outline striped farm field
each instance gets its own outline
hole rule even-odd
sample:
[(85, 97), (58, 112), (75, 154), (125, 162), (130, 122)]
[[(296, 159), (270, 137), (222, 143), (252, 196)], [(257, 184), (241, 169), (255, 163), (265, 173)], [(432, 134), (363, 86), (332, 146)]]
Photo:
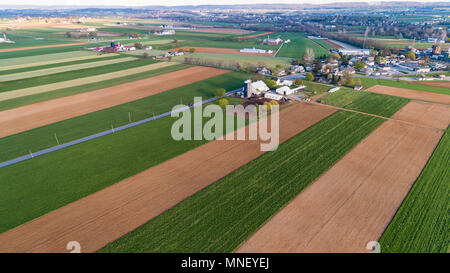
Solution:
[(2, 62), (2, 66), (0, 69), (4, 70), (5, 69), (11, 67), (11, 69), (20, 68), (21, 65), (28, 65), (36, 63), (47, 62), (70, 59), (71, 58), (75, 58), (91, 56), (95, 56), (96, 53), (89, 51), (85, 51), (77, 50), (75, 51), (62, 52), (56, 53), (44, 54), (33, 56), (29, 56), (13, 58), (4, 59), (0, 62)]
[(24, 79), (37, 77), (47, 75), (49, 75), (66, 72), (70, 71), (94, 68), (102, 66), (112, 65), (125, 62), (134, 61), (137, 59), (133, 57), (127, 57), (125, 58), (120, 58), (109, 60), (105, 60), (93, 62), (64, 66), (30, 71), (12, 74), (0, 75), (0, 82), (19, 80)]
[(147, 59), (143, 59), (133, 58), (135, 59), (126, 62), (118, 63), (114, 65), (105, 65), (97, 67), (88, 68), (48, 75), (5, 82), (0, 82), (0, 93), (14, 90), (18, 90), (22, 89), (67, 81), (79, 78), (87, 77), (114, 72), (137, 67), (143, 66), (159, 62), (149, 58)]
[[(222, 87), (229, 91), (242, 87), (242, 82), (250, 77), (248, 74), (233, 72), (222, 74), (222, 75), (203, 80), (137, 100), (126, 103), (109, 108), (55, 123), (17, 134), (5, 137), (0, 139), (0, 161), (4, 161), (10, 159), (32, 152), (55, 146), (56, 142), (54, 134), (56, 134), (61, 144), (106, 130), (120, 126), (129, 123), (129, 117), (134, 121), (143, 119), (170, 111), (174, 105), (178, 105), (181, 101), (185, 104), (192, 103), (194, 95), (204, 99), (208, 99), (214, 97), (213, 91), (218, 88)], [(180, 67), (175, 66), (171, 66), (164, 69), (172, 69), (176, 68), (180, 72)], [(2, 111), (0, 115), (5, 113), (7, 111)], [(117, 86), (113, 83), (112, 87)], [(187, 67), (181, 66), (182, 69)]]
[(448, 253), (449, 249), (448, 226), (448, 217), (450, 182), (450, 130), (447, 129), (438, 146), (404, 201), (391, 222), (380, 239), (381, 251), (386, 252), (417, 253), (421, 252), (428, 253)]
[[(119, 71), (88, 77), (80, 78), (72, 80), (61, 82), (44, 85), (28, 88), (10, 91), (8, 92), (0, 92), (0, 101), (12, 99), (25, 96), (33, 95), (60, 89), (83, 85), (107, 80), (131, 75), (175, 65), (175, 63), (160, 62), (152, 64), (129, 69), (125, 70)], [(130, 59), (135, 60), (135, 57)]]
[(75, 52), (62, 53), (48, 54), (36, 56), (28, 57), (17, 58), (7, 59), (1, 62), (6, 66), (0, 67), (0, 71), (8, 70), (12, 70), (31, 67), (41, 66), (68, 62), (102, 58), (114, 56), (118, 56), (118, 54), (104, 54), (100, 55), (87, 51), (73, 51)]
[[(29, 221), (120, 181), (205, 143), (207, 141), (174, 141), (170, 135), (170, 129), (176, 118), (169, 117), (157, 120), (62, 150), (25, 162), (0, 169), (0, 205), (2, 212), (0, 219), (0, 233)], [(248, 74), (231, 72), (139, 100), (61, 122), (9, 137), (0, 139), (1, 160), (23, 153), (28, 153), (29, 148), (33, 150), (56, 145), (54, 134), (56, 133), (61, 143), (105, 130), (128, 123), (129, 111), (133, 121), (168, 111), (182, 100), (185, 104), (192, 103), (194, 96), (202, 96), (206, 99), (214, 96), (213, 91), (223, 87), (230, 91), (242, 86), (243, 79), (248, 79)], [(16, 205), (18, 200), (22, 200), (20, 207)], [(47, 173), (52, 173), (50, 178)]]
[(25, 106), (0, 112), (0, 126), (2, 130), (0, 133), (0, 137), (4, 137), (10, 135), (15, 134), (57, 122), (86, 114), (147, 97), (175, 88), (223, 74), (227, 73), (230, 71), (220, 69), (205, 67), (191, 67), (189, 68), (141, 80), (127, 83), (120, 85), (66, 97)]
[[(4, 111), (10, 109), (40, 102), (74, 95), (122, 84), (147, 78), (187, 68), (189, 65), (182, 64), (162, 65), (167, 63), (162, 62), (151, 65), (143, 66), (141, 70), (137, 68), (133, 71), (129, 71), (130, 69), (122, 70), (126, 73), (115, 72), (117, 77), (111, 77), (103, 78), (110, 73), (90, 77), (80, 78), (88, 81), (78, 80), (73, 80), (74, 85), (69, 87), (61, 88), (57, 84), (53, 85), (52, 84), (46, 85), (48, 89), (33, 87), (29, 89), (30, 93), (24, 93), (22, 94), (19, 92), (14, 95), (19, 97), (3, 100), (0, 99), (0, 111)], [(5, 92), (5, 96), (8, 97), (9, 92)], [(0, 93), (0, 97), (2, 97), (3, 93)], [(58, 88), (55, 91), (54, 88)]]
[(281, 144), (276, 151), (266, 153), (197, 193), (118, 240), (106, 246), (101, 252), (232, 252), (274, 214), (342, 157), (372, 131), (382, 123), (382, 119), (354, 113), (340, 111), (326, 118)]

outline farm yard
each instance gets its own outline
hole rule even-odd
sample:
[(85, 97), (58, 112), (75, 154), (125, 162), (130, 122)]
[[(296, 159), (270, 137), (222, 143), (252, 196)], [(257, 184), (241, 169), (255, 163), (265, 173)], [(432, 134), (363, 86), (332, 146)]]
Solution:
[[(82, 244), (84, 252), (220, 253), (227, 252), (368, 252), (366, 242), (380, 240), (382, 252), (449, 252), (446, 225), (449, 153), (450, 89), (447, 80), (424, 81), (366, 76), (359, 69), (354, 76), (363, 89), (354, 91), (354, 81), (348, 84), (315, 69), (315, 64), (329, 62), (340, 45), (294, 28), (281, 28), (273, 14), (274, 24), (245, 24), (218, 22), (197, 22), (121, 17), (86, 17), (78, 22), (59, 18), (29, 20), (34, 22), (19, 22), (0, 18), (0, 30), (5, 33), (0, 42), (0, 221), (0, 252), (67, 252), (66, 242), (76, 240)], [(170, 130), (177, 119), (169, 114), (175, 105), (183, 104), (194, 114), (198, 109), (193, 97), (201, 97), (204, 103), (219, 105), (225, 119), (239, 117), (226, 109), (226, 105), (280, 105), (279, 148), (265, 153), (260, 148), (261, 140), (174, 140)], [(248, 131), (249, 119), (228, 129), (213, 127), (222, 135)], [(396, 47), (393, 36), (377, 37), (377, 41)], [(315, 58), (310, 63), (302, 57), (308, 47), (313, 50)], [(361, 38), (361, 28), (345, 34)], [(22, 157), (27, 159), (10, 165), (3, 164)], [(441, 74), (433, 71), (428, 76), (445, 79)], [(211, 120), (211, 116), (201, 116), (203, 123)]]

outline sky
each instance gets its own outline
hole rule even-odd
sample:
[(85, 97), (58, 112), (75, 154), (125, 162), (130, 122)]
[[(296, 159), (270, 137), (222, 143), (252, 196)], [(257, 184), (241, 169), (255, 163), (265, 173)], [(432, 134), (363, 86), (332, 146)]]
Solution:
[[(250, 4), (271, 3), (269, 4), (278, 3), (294, 3), (292, 4), (309, 3), (320, 4), (334, 2), (381, 2), (378, 0), (366, 0), (362, 1), (354, 0), (225, 0), (221, 1), (213, 0), (163, 0), (165, 1), (157, 0), (98, 0), (94, 1), (90, 0), (42, 0), (38, 1), (32, 0), (0, 0), (0, 7), (3, 5), (43, 5), (47, 6), (56, 5), (68, 5), (72, 6), (79, 5), (86, 6), (84, 5), (107, 6), (141, 6), (162, 5), (167, 6), (188, 5), (235, 4)], [(398, 1), (410, 1), (433, 2), (444, 2), (447, 0), (395, 0)]]

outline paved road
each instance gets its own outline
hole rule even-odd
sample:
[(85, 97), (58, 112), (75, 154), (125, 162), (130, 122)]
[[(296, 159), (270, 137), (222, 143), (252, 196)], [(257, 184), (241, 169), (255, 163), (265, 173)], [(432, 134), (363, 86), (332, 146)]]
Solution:
[[(217, 96), (209, 99), (205, 100), (200, 103), (195, 104), (180, 108), (175, 111), (171, 111), (149, 118), (134, 122), (115, 128), (92, 135), (79, 139), (75, 140), (59, 145), (22, 156), (17, 158), (6, 161), (0, 163), (0, 168), (8, 166), (27, 160), (32, 159), (36, 157), (60, 150), (78, 144), (101, 137), (107, 135), (130, 128), (169, 116), (173, 113), (181, 112), (191, 108), (212, 102), (218, 99)], [(240, 88), (226, 93), (227, 96), (243, 90), (243, 88)]]

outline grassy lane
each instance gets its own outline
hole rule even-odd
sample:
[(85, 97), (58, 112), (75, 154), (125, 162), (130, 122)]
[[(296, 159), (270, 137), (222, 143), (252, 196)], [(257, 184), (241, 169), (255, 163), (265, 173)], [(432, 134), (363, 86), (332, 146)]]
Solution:
[[(32, 95), (25, 96), (7, 100), (0, 101), (0, 111), (2, 111), (26, 105), (49, 100), (73, 95), (109, 87), (142, 79), (183, 69), (188, 68), (190, 65), (180, 64), (157, 69), (125, 76), (121, 77), (120, 76), (112, 79), (106, 79), (101, 81), (74, 86)], [(106, 73), (102, 75), (108, 75)]]
[(200, 96), (204, 99), (210, 98), (214, 96), (214, 90), (220, 88), (224, 88), (230, 91), (243, 86), (242, 82), (249, 77), (247, 74), (232, 72), (163, 92), (152, 96), (113, 107), (77, 117), (6, 137), (0, 139), (0, 161), (4, 161), (10, 159), (46, 148), (57, 145), (54, 134), (56, 133), (60, 143), (64, 143), (76, 139), (102, 131), (111, 129), (111, 124), (115, 127), (129, 123), (129, 112), (133, 121), (144, 119), (158, 114), (170, 111), (173, 107), (181, 102), (185, 104), (192, 103), (194, 96)]
[(208, 141), (174, 141), (171, 136), (171, 127), (176, 118), (167, 117), (93, 140), (14, 165), (0, 169), (0, 209), (2, 217), (0, 217), (0, 233), (29, 221), (125, 179), (203, 144)]
[(409, 99), (385, 95), (342, 88), (338, 92), (331, 93), (320, 99), (321, 102), (325, 102), (327, 104), (345, 108), (386, 117), (390, 117), (391, 116), (410, 101)]
[(373, 86), (376, 85), (382, 85), (400, 88), (415, 90), (429, 92), (444, 94), (450, 95), (450, 89), (438, 87), (415, 84), (404, 81), (400, 81), (385, 79), (380, 79), (366, 78), (360, 77), (361, 81), (364, 88), (368, 88)]
[(380, 242), (382, 252), (394, 252), (407, 253), (412, 252), (435, 253), (439, 252), (444, 253), (448, 253), (449, 249), (449, 218), (450, 168), (450, 131), (448, 128), (435, 151), (419, 177), (381, 238)]
[(275, 152), (268, 152), (184, 201), (127, 235), (105, 247), (101, 252), (230, 252), (234, 250), (280, 209), (324, 172), (328, 169), (373, 130), (383, 122), (381, 119), (354, 113), (340, 111), (314, 125), (281, 145)]

